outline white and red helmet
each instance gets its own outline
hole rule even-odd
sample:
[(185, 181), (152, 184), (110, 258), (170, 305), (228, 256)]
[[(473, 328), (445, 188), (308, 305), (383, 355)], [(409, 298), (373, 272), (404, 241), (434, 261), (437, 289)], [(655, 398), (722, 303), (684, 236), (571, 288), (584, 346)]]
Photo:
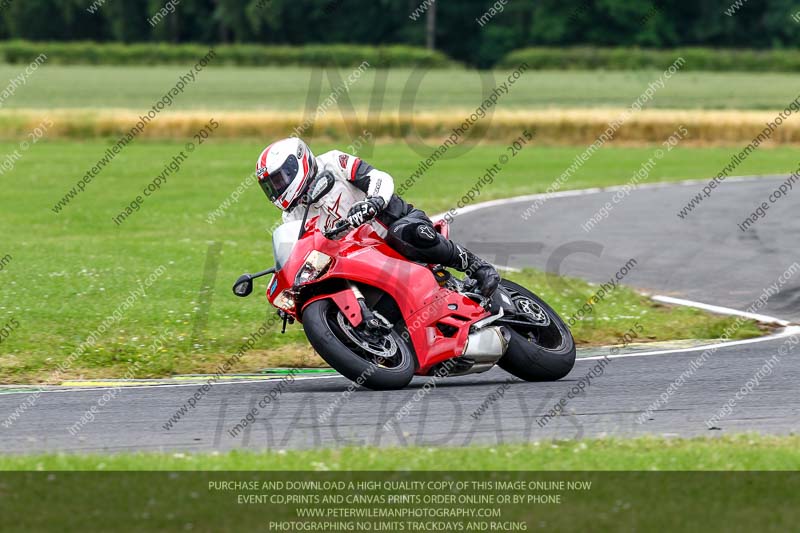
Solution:
[(293, 208), (304, 194), (315, 175), (317, 170), (317, 165), (313, 154), (305, 142), (298, 138), (292, 137), (277, 141), (265, 148), (258, 159), (256, 167), (256, 176), (262, 189), (270, 200), (279, 208), (284, 211)]

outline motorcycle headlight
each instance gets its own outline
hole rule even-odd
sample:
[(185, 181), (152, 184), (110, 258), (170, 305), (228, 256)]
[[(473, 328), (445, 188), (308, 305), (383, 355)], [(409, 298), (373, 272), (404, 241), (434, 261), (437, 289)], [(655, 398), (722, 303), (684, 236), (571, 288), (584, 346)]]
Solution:
[(285, 311), (293, 311), (295, 307), (295, 296), (294, 292), (290, 289), (285, 289), (277, 296), (273, 302), (275, 306)]
[(317, 278), (325, 272), (331, 263), (332, 259), (330, 256), (321, 252), (314, 250), (308, 255), (304, 264), (297, 273), (295, 280), (295, 285), (301, 285)]

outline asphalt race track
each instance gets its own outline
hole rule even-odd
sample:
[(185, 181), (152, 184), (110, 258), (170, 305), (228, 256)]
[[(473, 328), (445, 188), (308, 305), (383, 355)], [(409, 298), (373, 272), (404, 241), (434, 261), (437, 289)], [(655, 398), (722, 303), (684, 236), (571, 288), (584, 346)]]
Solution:
[[(800, 262), (800, 216), (800, 181), (793, 185), (799, 189), (771, 204), (767, 197), (788, 177), (728, 179), (683, 220), (677, 214), (706, 183), (694, 181), (677, 184), (657, 184), (640, 188), (622, 200), (587, 233), (581, 226), (617, 193), (613, 191), (585, 194), (581, 191), (570, 192), (568, 196), (548, 199), (527, 221), (520, 218), (533, 200), (506, 201), (496, 207), (477, 209), (457, 217), (454, 222), (455, 236), (497, 264), (514, 267), (531, 266), (596, 282), (607, 281), (632, 257), (640, 264), (625, 277), (624, 283), (647, 291), (679, 295), (687, 299), (745, 310), (770, 285), (796, 261)], [(800, 276), (794, 276), (761, 312), (789, 320), (800, 320)], [(770, 204), (765, 216), (743, 233), (737, 226), (764, 201)]]
[[(435, 388), (422, 388), (430, 379), (416, 379), (408, 389), (394, 392), (348, 391), (349, 381), (338, 377), (299, 379), (283, 386), (276, 400), (267, 405), (261, 400), (279, 385), (277, 380), (255, 383), (216, 384), (168, 430), (163, 425), (197, 391), (198, 385), (121, 388), (75, 436), (67, 430), (109, 390), (105, 389), (46, 392), (9, 428), (0, 427), (2, 452), (164, 450), (206, 451), (236, 448), (296, 448), (357, 445), (462, 445), (610, 435), (717, 435), (745, 431), (789, 434), (800, 427), (799, 366), (791, 335), (779, 338), (720, 347), (700, 367), (690, 370), (703, 349), (614, 358), (607, 361), (602, 374), (567, 402), (564, 415), (542, 422), (540, 417), (571, 390), (579, 380), (599, 364), (598, 358), (579, 360), (570, 376), (556, 383), (522, 383), (498, 369), (482, 375), (437, 381)], [(787, 178), (771, 177), (767, 179), (726, 181), (682, 221), (676, 214), (704, 186), (699, 182), (639, 188), (621, 201), (588, 233), (580, 226), (616, 194), (613, 190), (551, 198), (527, 221), (520, 216), (532, 204), (532, 198), (495, 203), (460, 214), (454, 222), (454, 237), (488, 258), (509, 267), (533, 266), (598, 282), (608, 281), (631, 257), (638, 261), (623, 283), (651, 292), (744, 310), (799, 259), (800, 221), (797, 198), (790, 193), (773, 204), (747, 233), (736, 227)], [(800, 270), (789, 276), (759, 312), (794, 322), (800, 320)], [(734, 409), (710, 430), (704, 421), (719, 411), (775, 355), (773, 370), (737, 400)], [(4, 420), (30, 393), (0, 394), (0, 420)], [(257, 410), (247, 428), (231, 437), (230, 430), (253, 409)], [(669, 400), (648, 417), (639, 415), (663, 394)], [(691, 375), (668, 396), (665, 391), (688, 369)]]

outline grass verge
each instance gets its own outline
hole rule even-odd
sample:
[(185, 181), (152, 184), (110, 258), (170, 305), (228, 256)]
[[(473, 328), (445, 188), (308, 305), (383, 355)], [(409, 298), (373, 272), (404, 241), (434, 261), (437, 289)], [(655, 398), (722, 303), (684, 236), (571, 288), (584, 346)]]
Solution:
[(132, 453), (105, 455), (72, 455), (68, 454), (5, 456), (0, 457), (0, 470), (87, 470), (118, 471), (189, 470), (233, 471), (240, 470), (339, 471), (362, 470), (390, 471), (394, 470), (435, 471), (461, 470), (600, 471), (761, 471), (771, 470), (794, 471), (800, 469), (800, 436), (767, 436), (742, 434), (734, 436), (689, 439), (646, 437), (630, 439), (587, 439), (576, 441), (549, 441), (488, 447), (444, 448), (353, 448), (310, 450), (247, 451), (239, 450), (222, 453)]
[[(650, 342), (679, 339), (718, 339), (727, 328), (733, 330), (732, 340), (756, 337), (767, 332), (756, 321), (747, 321), (737, 328), (732, 328), (735, 318), (710, 314), (694, 308), (666, 306), (641, 295), (628, 287), (620, 286), (598, 303), (596, 296), (599, 286), (579, 279), (551, 275), (527, 268), (524, 272), (503, 274), (506, 278), (532, 288), (567, 320), (574, 317), (571, 329), (578, 346), (622, 344), (626, 334), (636, 342)], [(62, 370), (58, 365), (68, 360), (67, 355), (40, 354), (41, 347), (20, 339), (23, 344), (23, 353), (0, 354), (3, 369), (0, 373), (0, 380), (7, 383), (56, 382), (71, 378), (85, 379), (121, 377), (134, 378), (156, 377), (190, 373), (214, 373), (219, 365), (236, 349), (227, 343), (237, 343), (236, 338), (218, 339), (208, 347), (195, 345), (188, 347), (179, 341), (184, 337), (161, 336), (163, 344), (156, 350), (148, 348), (146, 329), (132, 331), (124, 329), (119, 334), (131, 333), (133, 337), (120, 336), (99, 340), (91, 350)], [(260, 342), (258, 348), (250, 350), (237, 363), (231, 372), (248, 372), (270, 367), (323, 367), (328, 365), (310, 348), (299, 326), (295, 326), (284, 336), (279, 334), (276, 327), (271, 328), (267, 342)], [(182, 335), (190, 336), (191, 332), (177, 325)], [(50, 337), (50, 343), (59, 342), (58, 338)], [(576, 314), (580, 308), (589, 312)]]
[[(107, 332), (97, 337), (92, 347), (59, 374), (59, 378), (123, 376), (133, 367), (136, 378), (209, 371), (232, 354), (265, 317), (266, 303), (258, 294), (244, 300), (233, 297), (229, 286), (242, 271), (256, 271), (273, 263), (267, 231), (279, 216), (257, 187), (248, 188), (211, 224), (206, 217), (226, 201), (249, 173), (262, 142), (208, 142), (198, 147), (160, 189), (119, 227), (112, 221), (185, 145), (179, 142), (136, 142), (125, 149), (90, 185), (57, 215), (50, 209), (106, 150), (107, 142), (39, 142), (29, 148), (7, 173), (0, 230), (4, 237), (0, 275), (0, 328), (11, 323), (13, 331), (0, 342), (0, 381), (11, 383), (50, 380), (55, 369), (161, 265), (165, 271)], [(716, 337), (729, 320), (690, 310), (668, 310), (644, 301), (631, 291), (620, 289), (596, 307), (593, 315), (574, 328), (580, 343), (608, 342), (640, 320), (645, 334), (659, 340), (689, 336)], [(451, 159), (439, 161), (406, 195), (408, 200), (431, 213), (450, 208), (504, 151), (498, 146), (477, 146)], [(478, 201), (544, 191), (582, 149), (531, 146), (523, 149), (479, 195)], [(565, 185), (568, 189), (624, 183), (652, 153), (650, 148), (605, 148), (598, 151)], [(714, 176), (731, 155), (731, 150), (675, 148), (650, 172), (650, 182)], [(234, 371), (251, 370), (306, 357), (305, 365), (312, 361), (299, 327), (282, 337), (274, 327), (240, 362)], [(563, 287), (534, 272), (525, 272), (520, 281), (554, 304), (558, 312), (569, 318), (598, 288), (572, 279)], [(402, 180), (412, 172), (424, 148), (395, 144), (378, 146), (359, 155)], [(739, 169), (744, 174), (779, 173), (797, 167), (795, 150), (781, 148), (755, 151)], [(742, 336), (754, 336), (758, 329), (752, 324), (740, 331)], [(18, 145), (0, 142), (0, 153), (12, 152)], [(334, 146), (318, 144), (313, 147), (319, 153)], [(158, 338), (164, 343), (157, 351), (150, 348)]]

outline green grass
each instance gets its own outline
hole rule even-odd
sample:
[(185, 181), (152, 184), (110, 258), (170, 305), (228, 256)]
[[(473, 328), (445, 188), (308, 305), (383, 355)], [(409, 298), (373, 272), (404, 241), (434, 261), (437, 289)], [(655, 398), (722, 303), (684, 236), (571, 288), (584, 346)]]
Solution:
[(464, 470), (487, 471), (499, 470), (558, 471), (586, 470), (591, 471), (731, 471), (800, 470), (800, 436), (765, 436), (742, 434), (732, 437), (686, 439), (649, 437), (626, 439), (587, 439), (576, 441), (547, 441), (486, 447), (446, 448), (355, 448), (306, 450), (252, 451), (236, 450), (223, 453), (204, 454), (166, 453), (130, 453), (107, 455), (75, 455), (71, 454), (0, 456), (0, 471), (17, 470), (96, 470), (115, 471), (192, 470), (231, 471), (278, 470), (290, 471), (327, 470), (339, 471), (360, 470), (390, 471), (394, 470), (433, 471)]
[[(33, 74), (25, 85), (3, 103), (4, 108), (112, 108), (149, 109), (187, 68), (170, 66), (65, 66), (45, 65)], [(173, 109), (279, 110), (296, 112), (305, 108), (311, 88), (319, 88), (320, 96), (310, 107), (316, 107), (330, 94), (332, 86), (325, 71), (294, 67), (235, 68), (211, 66), (199, 74), (196, 82), (177, 98)], [(472, 109), (482, 101), (482, 79), (489, 88), (506, 79), (507, 71), (437, 70), (415, 72), (409, 69), (371, 70), (351, 86), (349, 96), (356, 108), (367, 108), (373, 96), (382, 96), (376, 88), (376, 74), (381, 80), (386, 75), (383, 114), (395, 114), (398, 109), (439, 110), (450, 108)], [(503, 109), (521, 109), (555, 107), (627, 107), (660, 75), (661, 71), (535, 71), (529, 70), (501, 99)], [(649, 107), (666, 108), (749, 109), (781, 109), (797, 96), (797, 75), (789, 73), (744, 73), (680, 72), (659, 89)], [(0, 65), (0, 80), (20, 75), (20, 65)], [(352, 72), (346, 69), (339, 72), (342, 80)]]
[[(797, 470), (800, 466), (800, 437), (742, 435), (735, 437), (693, 440), (653, 438), (550, 441), (491, 447), (443, 448), (357, 448), (293, 451), (234, 451), (217, 454), (185, 454), (37, 455), (0, 457), (4, 492), (0, 507), (0, 527), (5, 531), (218, 531), (289, 530), (283, 523), (304, 523), (293, 530), (338, 531), (418, 531), (422, 530), (473, 531), (504, 530), (501, 524), (562, 531), (759, 531), (782, 532), (797, 529)], [(420, 512), (464, 508), (500, 511), (492, 520), (434, 514), (419, 518), (385, 518), (381, 511), (406, 509)], [(313, 508), (375, 513), (352, 519), (336, 519), (352, 525), (342, 528), (320, 518), (300, 518), (300, 510)], [(381, 497), (416, 494), (419, 500), (398, 502)], [(493, 496), (492, 500), (458, 502), (462, 496)], [(527, 499), (559, 496), (557, 503)], [(451, 483), (449, 489), (430, 484)]]
[[(96, 141), (91, 143), (41, 142), (32, 146), (5, 176), (0, 229), (3, 239), (0, 257), (10, 254), (13, 259), (0, 270), (0, 327), (15, 319), (20, 325), (0, 345), (0, 382), (18, 382), (45, 377), (111, 313), (161, 264), (167, 270), (111, 331), (99, 337), (97, 345), (78, 360), (67, 375), (93, 377), (121, 375), (136, 361), (139, 377), (209, 369), (234, 352), (251, 331), (255, 331), (267, 312), (262, 287), (246, 301), (232, 297), (230, 284), (242, 271), (255, 271), (273, 264), (267, 230), (277, 219), (278, 213), (254, 186), (216, 224), (208, 225), (205, 216), (228, 197), (250, 171), (261, 146), (251, 142), (204, 143), (157, 194), (147, 199), (141, 210), (117, 228), (112, 220), (184, 145), (180, 142), (136, 142), (121, 153), (62, 214), (56, 215), (49, 209), (102, 154), (109, 143)], [(629, 291), (619, 290), (595, 308), (594, 320), (586, 320), (574, 329), (579, 342), (606, 342), (640, 321), (648, 338), (716, 337), (729, 321), (694, 311), (655, 307)], [(478, 147), (454, 159), (440, 162), (407, 194), (408, 200), (431, 212), (445, 210), (475, 182), (485, 168), (504, 151), (500, 146)], [(581, 149), (529, 147), (511, 161), (478, 200), (543, 191)], [(567, 183), (568, 188), (623, 183), (651, 153), (651, 148), (607, 148), (600, 151)], [(716, 173), (733, 151), (728, 149), (675, 149), (653, 170), (651, 181), (707, 177)], [(569, 317), (596, 291), (596, 287), (577, 281), (553, 287), (539, 273), (527, 272), (521, 280), (553, 304), (561, 314)], [(211, 242), (220, 242), (222, 247), (205, 334), (196, 346), (191, 343), (207, 251)], [(378, 144), (367, 160), (402, 179), (414, 169), (419, 156), (407, 146)], [(307, 346), (297, 325), (285, 337), (274, 331), (259, 342), (237, 370), (264, 367), (264, 358), (283, 345), (290, 351)], [(741, 173), (778, 173), (796, 167), (796, 152), (789, 148), (756, 151), (740, 168)], [(165, 335), (165, 347), (154, 354), (148, 347), (158, 336)], [(10, 153), (18, 145), (0, 142), (0, 153)], [(750, 324), (739, 333), (749, 337), (757, 332)], [(530, 239), (536, 240), (536, 229), (532, 221)], [(331, 147), (317, 145), (317, 153)]]

